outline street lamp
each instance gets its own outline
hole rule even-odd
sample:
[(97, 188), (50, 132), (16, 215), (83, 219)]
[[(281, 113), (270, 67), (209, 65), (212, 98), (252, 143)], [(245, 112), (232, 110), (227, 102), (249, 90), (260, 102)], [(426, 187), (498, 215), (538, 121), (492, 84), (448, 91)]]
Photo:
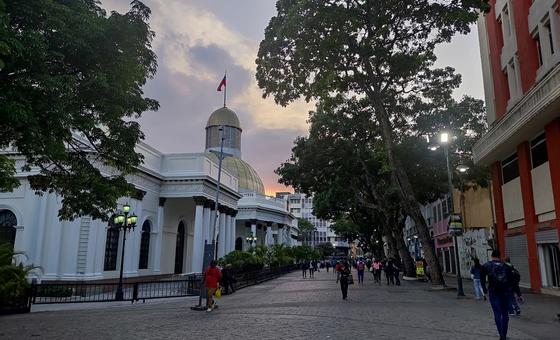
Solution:
[(119, 280), (116, 293), (115, 300), (118, 301), (124, 301), (123, 282), (123, 270), (125, 250), (126, 239), (126, 235), (127, 231), (132, 230), (136, 227), (137, 220), (137, 216), (133, 214), (129, 216), (130, 210), (130, 206), (126, 203), (123, 208), (121, 213), (114, 217), (114, 225), (119, 229), (123, 229), (123, 239), (121, 257), (120, 271)]
[(255, 247), (256, 245), (257, 237), (253, 234), (252, 234), (246, 237), (246, 239), (247, 243), (251, 244), (252, 247)]
[[(449, 196), (451, 205), (450, 209), (452, 213), (454, 210), (453, 193), (452, 174), (450, 162), (449, 151), (449, 146), (451, 138), (449, 132), (441, 132), (439, 138), (439, 142), (443, 147), (446, 160), (448, 183)], [(465, 296), (463, 288), (461, 273), (460, 268), (460, 260), (459, 256), (457, 236), (457, 232), (453, 232), (453, 238), (454, 242), (455, 254), (457, 273), (457, 297)], [(431, 144), (427, 147), (433, 151), (437, 150), (440, 146), (436, 147), (435, 144)], [(469, 169), (464, 164), (460, 170), (458, 166), (458, 170), (461, 172), (465, 172)]]

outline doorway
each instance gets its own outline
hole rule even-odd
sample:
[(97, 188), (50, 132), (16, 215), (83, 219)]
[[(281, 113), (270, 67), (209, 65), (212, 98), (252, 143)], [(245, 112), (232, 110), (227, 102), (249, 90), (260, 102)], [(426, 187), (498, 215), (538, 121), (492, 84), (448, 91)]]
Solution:
[(539, 245), (539, 252), (541, 271), (542, 286), (550, 288), (560, 288), (560, 249), (558, 243), (547, 243)]
[(179, 274), (183, 273), (184, 256), (185, 240), (185, 227), (183, 222), (180, 222), (178, 227), (176, 239), (175, 265), (174, 273)]

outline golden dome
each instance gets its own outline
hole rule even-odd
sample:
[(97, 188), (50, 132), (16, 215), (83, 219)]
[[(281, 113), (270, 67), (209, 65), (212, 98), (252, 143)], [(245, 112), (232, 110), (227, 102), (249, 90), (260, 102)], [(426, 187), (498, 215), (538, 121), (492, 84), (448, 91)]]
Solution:
[[(264, 184), (257, 173), (250, 164), (238, 158), (227, 156), (223, 159), (222, 165), (225, 170), (238, 178), (238, 189), (240, 193), (249, 192), (253, 192), (265, 195)], [(217, 155), (211, 152), (207, 152), (208, 157), (218, 165), (218, 159)]]
[(213, 126), (218, 126), (222, 125), (235, 127), (241, 130), (240, 122), (235, 112), (225, 106), (216, 110), (211, 114), (209, 118), (206, 126), (207, 128)]

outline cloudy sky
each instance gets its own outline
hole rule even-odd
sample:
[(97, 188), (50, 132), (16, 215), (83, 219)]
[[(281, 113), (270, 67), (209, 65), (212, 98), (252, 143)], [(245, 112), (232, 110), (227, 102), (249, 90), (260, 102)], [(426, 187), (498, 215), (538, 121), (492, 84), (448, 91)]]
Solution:
[[(252, 165), (262, 178), (268, 194), (287, 189), (278, 183), (274, 171), (281, 163), (289, 158), (293, 140), (307, 133), (307, 113), (312, 107), (304, 102), (295, 103), (285, 108), (275, 105), (272, 99), (263, 99), (255, 79), (255, 62), (258, 46), (264, 35), (264, 29), (275, 12), (275, 0), (144, 0), (152, 11), (151, 25), (156, 34), (154, 49), (158, 57), (158, 73), (145, 87), (146, 96), (159, 100), (161, 107), (158, 112), (146, 112), (140, 121), (146, 136), (146, 142), (163, 152), (201, 152), (204, 148), (204, 128), (209, 114), (222, 105), (222, 95), (215, 90), (226, 69), (228, 73), (228, 106), (238, 114), (243, 129), (242, 140), (242, 158)], [(439, 64), (454, 66), (463, 76), (463, 85), (456, 93), (457, 98), (467, 94), (483, 99), (481, 68), (476, 30), (469, 35), (455, 38), (453, 42), (438, 49)], [(101, 0), (107, 10), (127, 11), (130, 0)]]

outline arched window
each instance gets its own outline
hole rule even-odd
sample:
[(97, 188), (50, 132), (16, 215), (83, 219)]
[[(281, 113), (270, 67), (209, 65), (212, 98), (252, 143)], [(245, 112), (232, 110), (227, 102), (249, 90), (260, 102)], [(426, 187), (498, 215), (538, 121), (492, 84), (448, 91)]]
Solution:
[(14, 213), (9, 210), (5, 209), (0, 211), (0, 244), (7, 243), (11, 244), (12, 248), (14, 247), (16, 234), (17, 219)]
[(107, 232), (105, 253), (104, 264), (104, 271), (111, 271), (116, 270), (117, 263), (118, 249), (119, 238), (120, 230), (114, 223), (114, 215), (109, 220)]
[(235, 250), (242, 251), (243, 249), (243, 239), (240, 237), (238, 237), (235, 242)]
[(140, 247), (139, 265), (139, 269), (148, 269), (149, 255), (150, 242), (151, 230), (150, 223), (147, 219), (143, 224), (142, 229)]

